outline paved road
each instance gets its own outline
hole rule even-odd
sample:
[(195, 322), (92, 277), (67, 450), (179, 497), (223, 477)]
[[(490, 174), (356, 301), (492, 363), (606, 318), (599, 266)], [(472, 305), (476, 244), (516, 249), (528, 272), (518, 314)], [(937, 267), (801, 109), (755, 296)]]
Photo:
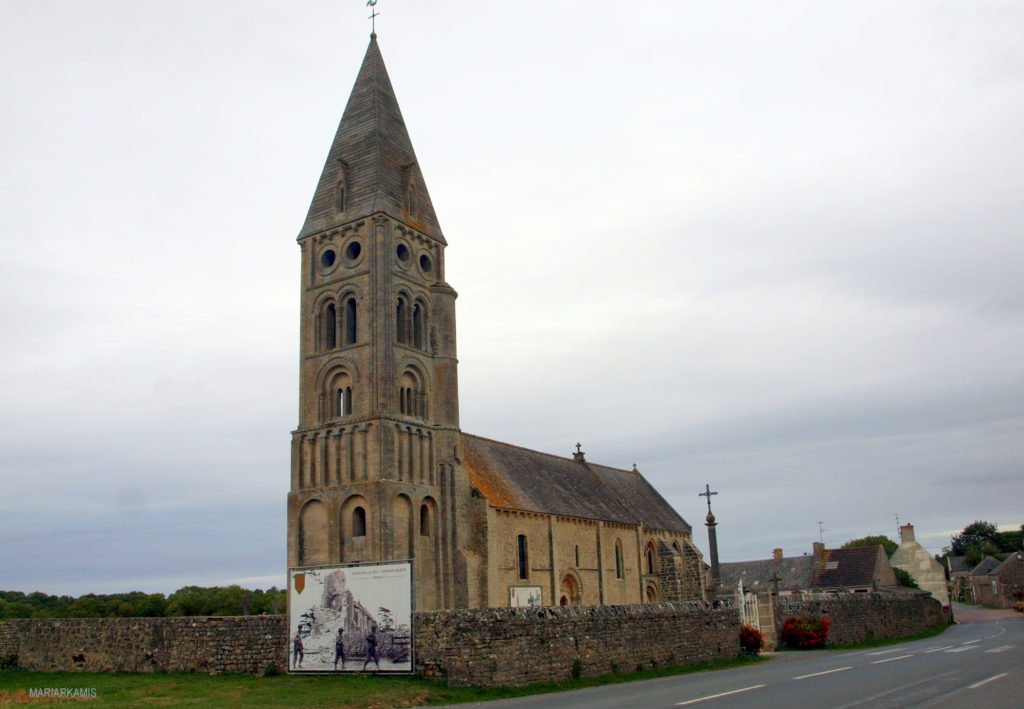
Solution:
[(488, 709), (521, 709), (547, 707), (584, 707), (591, 709), (694, 707), (701, 709), (721, 709), (750, 706), (843, 709), (905, 707), (974, 707), (1018, 709), (1024, 706), (1024, 617), (972, 618), (973, 622), (955, 625), (940, 636), (893, 646), (857, 651), (788, 652), (776, 654), (770, 662), (748, 667), (486, 703)]

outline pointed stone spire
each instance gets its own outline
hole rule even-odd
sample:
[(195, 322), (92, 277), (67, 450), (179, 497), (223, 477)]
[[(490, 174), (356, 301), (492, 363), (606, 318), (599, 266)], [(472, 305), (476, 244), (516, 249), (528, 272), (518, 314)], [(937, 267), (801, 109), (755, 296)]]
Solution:
[(446, 243), (442, 233), (374, 33), (371, 40), (332, 144), (299, 238), (303, 238), (327, 229), (381, 212), (401, 221), (442, 244)]

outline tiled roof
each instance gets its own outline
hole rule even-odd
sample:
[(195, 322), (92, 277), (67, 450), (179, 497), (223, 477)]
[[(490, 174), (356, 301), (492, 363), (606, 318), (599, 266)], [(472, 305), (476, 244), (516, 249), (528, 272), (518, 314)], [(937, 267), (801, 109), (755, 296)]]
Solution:
[[(436, 215), (379, 48), (374, 34), (368, 47), (316, 188), (300, 238), (379, 212), (401, 220), (437, 242), (445, 243)], [(336, 190), (343, 174), (346, 191), (344, 211), (340, 213), (336, 206)], [(407, 194), (411, 185), (416, 192), (414, 212), (408, 210)]]
[(999, 566), (1002, 562), (992, 556), (987, 556), (970, 571), (970, 576), (985, 575), (990, 573)]
[(747, 591), (774, 590), (775, 586), (773, 579), (777, 574), (779, 591), (805, 590), (809, 587), (811, 574), (813, 567), (813, 556), (785, 557), (778, 561), (772, 559), (722, 563), (718, 568), (723, 590), (734, 589), (741, 582)]
[(821, 559), (816, 563), (811, 579), (811, 588), (853, 588), (874, 587), (875, 569), (879, 556), (879, 546), (824, 550)]
[(494, 507), (643, 526), (655, 530), (689, 533), (692, 529), (639, 473), (556, 456), (463, 433), (462, 438), (462, 465), (467, 471), (470, 482)]
[(951, 573), (965, 572), (971, 570), (971, 567), (967, 564), (965, 556), (950, 556), (948, 559), (948, 563)]

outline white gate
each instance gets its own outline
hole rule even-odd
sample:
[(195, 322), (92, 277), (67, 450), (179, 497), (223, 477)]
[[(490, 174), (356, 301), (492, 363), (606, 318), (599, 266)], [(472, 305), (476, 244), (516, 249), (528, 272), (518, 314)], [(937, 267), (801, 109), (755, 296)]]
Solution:
[(760, 629), (759, 616), (759, 605), (757, 595), (753, 593), (748, 593), (744, 595), (742, 605), (742, 614), (741, 618), (743, 623), (755, 628)]

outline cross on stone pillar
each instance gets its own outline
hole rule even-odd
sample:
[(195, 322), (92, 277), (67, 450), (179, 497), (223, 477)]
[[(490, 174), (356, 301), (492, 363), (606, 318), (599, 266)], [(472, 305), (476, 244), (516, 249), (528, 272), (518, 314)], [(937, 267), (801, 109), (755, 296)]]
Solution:
[(699, 493), (699, 495), (707, 498), (708, 513), (711, 514), (711, 499), (710, 499), (712, 495), (716, 495), (719, 493), (716, 491), (711, 491), (709, 484), (706, 484), (706, 488), (705, 492)]
[(709, 551), (711, 558), (711, 568), (709, 585), (710, 589), (716, 589), (720, 585), (719, 562), (717, 544), (716, 520), (711, 510), (711, 495), (718, 495), (717, 491), (710, 491), (710, 484), (706, 484), (705, 491), (698, 495), (707, 498), (708, 512), (706, 519), (706, 525), (708, 529)]

